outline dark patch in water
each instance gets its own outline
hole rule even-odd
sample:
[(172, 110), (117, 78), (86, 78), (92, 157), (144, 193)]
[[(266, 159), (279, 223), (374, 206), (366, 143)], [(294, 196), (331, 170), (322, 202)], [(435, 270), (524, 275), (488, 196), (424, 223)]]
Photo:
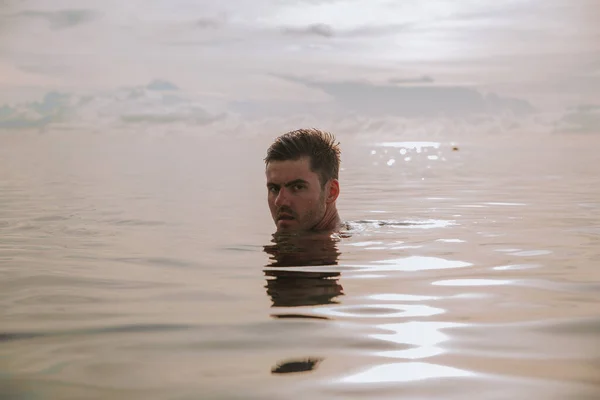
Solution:
[(130, 219), (128, 220), (116, 220), (106, 221), (111, 223), (112, 224), (120, 226), (161, 226), (166, 224), (164, 222), (156, 221), (142, 220)]
[(262, 246), (252, 245), (240, 245), (236, 246), (223, 247), (220, 249), (227, 251), (247, 252), (260, 251), (262, 250)]
[(356, 221), (352, 221), (348, 223), (353, 224), (367, 224), (371, 225), (374, 224), (380, 226), (413, 226), (428, 225), (428, 223), (422, 222), (424, 223), (410, 222), (389, 221), (377, 220), (360, 220)]
[(75, 335), (89, 335), (98, 334), (121, 333), (135, 333), (158, 332), (167, 332), (187, 330), (193, 327), (190, 325), (179, 325), (157, 324), (145, 324), (141, 325), (127, 325), (99, 328), (64, 331), (46, 332), (0, 332), (0, 342), (5, 342), (38, 338), (64, 336)]
[(194, 263), (178, 259), (162, 257), (152, 257), (148, 258), (113, 258), (110, 260), (121, 262), (131, 263), (144, 265), (145, 264), (157, 265), (158, 266), (185, 267), (187, 268), (196, 266), (196, 264)]
[(324, 359), (318, 358), (308, 358), (304, 360), (295, 361), (297, 360), (290, 361), (286, 361), (278, 364), (272, 368), (271, 373), (274, 374), (278, 374), (295, 373), (313, 371), (316, 367)]
[(381, 307), (362, 307), (358, 306), (352, 308), (352, 312), (357, 314), (368, 315), (378, 315), (393, 314), (398, 312), (398, 310), (394, 309), (387, 308)]
[(272, 314), (271, 317), (278, 319), (307, 319), (326, 320), (330, 320), (330, 318), (329, 317), (321, 316), (310, 315), (298, 314)]
[(288, 271), (265, 271), (265, 274), (270, 278), (266, 280), (266, 291), (272, 301), (272, 307), (292, 307), (311, 306), (331, 304), (338, 304), (337, 298), (344, 295), (343, 287), (339, 283), (340, 273), (312, 272)]
[(553, 334), (586, 335), (600, 337), (600, 318), (589, 319), (565, 322), (558, 324), (549, 324), (537, 329), (539, 330)]
[(70, 218), (59, 215), (49, 215), (51, 216), (46, 216), (35, 218), (34, 217), (33, 221), (44, 222), (63, 221), (67, 220)]

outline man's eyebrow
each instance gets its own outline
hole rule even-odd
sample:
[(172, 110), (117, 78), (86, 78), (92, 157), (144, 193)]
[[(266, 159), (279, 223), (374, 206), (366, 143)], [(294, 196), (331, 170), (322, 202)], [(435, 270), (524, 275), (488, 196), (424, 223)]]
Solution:
[[(295, 179), (295, 180), (282, 184), (286, 187), (288, 187), (293, 186), (299, 184), (303, 184), (307, 185), (309, 184), (308, 181), (307, 181), (303, 179)], [(271, 187), (278, 188), (282, 185), (271, 182), (267, 182), (267, 187)]]
[(308, 182), (302, 179), (297, 179), (286, 183), (285, 186), (288, 187), (293, 186), (299, 184), (308, 184)]

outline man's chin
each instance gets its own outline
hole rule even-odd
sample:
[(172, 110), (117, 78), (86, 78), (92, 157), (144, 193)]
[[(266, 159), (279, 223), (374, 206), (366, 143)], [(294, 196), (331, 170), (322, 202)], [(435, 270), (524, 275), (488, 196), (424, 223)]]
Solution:
[(295, 231), (299, 229), (298, 222), (294, 219), (279, 219), (276, 224), (278, 232), (279, 231)]

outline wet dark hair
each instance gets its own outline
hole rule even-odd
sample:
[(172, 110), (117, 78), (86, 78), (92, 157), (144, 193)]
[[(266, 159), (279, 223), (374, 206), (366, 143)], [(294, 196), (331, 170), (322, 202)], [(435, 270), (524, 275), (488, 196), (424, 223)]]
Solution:
[(268, 149), (266, 158), (264, 160), (267, 165), (272, 161), (278, 161), (297, 160), (303, 157), (309, 157), (311, 170), (319, 175), (321, 185), (323, 186), (331, 179), (338, 179), (339, 174), (340, 156), (339, 142), (337, 143), (334, 135), (331, 133), (312, 128), (313, 129), (300, 129), (288, 132), (278, 137)]

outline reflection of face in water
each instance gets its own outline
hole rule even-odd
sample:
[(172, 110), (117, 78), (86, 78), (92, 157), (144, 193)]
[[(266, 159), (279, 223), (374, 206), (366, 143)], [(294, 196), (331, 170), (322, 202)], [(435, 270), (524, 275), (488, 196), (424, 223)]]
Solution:
[(333, 272), (329, 273), (284, 271), (267, 271), (266, 275), (273, 278), (267, 280), (267, 294), (271, 297), (272, 303), (272, 307), (287, 307), (312, 306), (338, 303), (335, 299), (339, 296), (343, 295), (343, 287), (337, 282), (340, 274)]
[(315, 266), (336, 265), (340, 254), (337, 248), (337, 242), (340, 240), (328, 233), (313, 232), (305, 233), (277, 233), (273, 234), (272, 245), (264, 246), (265, 252), (269, 254), (271, 262), (268, 266), (271, 267)]
[[(264, 271), (267, 277), (266, 292), (271, 298), (273, 307), (290, 307), (322, 305), (336, 303), (335, 299), (343, 294), (343, 288), (338, 282), (340, 272), (298, 271), (293, 271), (282, 269), (268, 269)], [(265, 250), (271, 257), (271, 262), (267, 267), (281, 267), (326, 266), (337, 265), (337, 261), (340, 254), (337, 248), (337, 240), (330, 235), (317, 233), (285, 234), (277, 233), (273, 235), (272, 245), (265, 246)]]
[[(265, 288), (272, 301), (272, 307), (306, 307), (337, 303), (337, 298), (343, 295), (343, 288), (339, 283), (340, 273), (336, 271), (318, 271), (318, 266), (326, 266), (330, 267), (338, 264), (338, 258), (340, 254), (337, 248), (338, 239), (326, 233), (275, 233), (272, 240), (272, 244), (264, 247), (265, 252), (270, 255), (270, 262), (264, 272), (267, 279)], [(271, 370), (272, 374), (306, 373), (314, 370), (324, 359), (312, 356), (301, 359), (288, 359), (277, 363)], [(276, 318), (300, 318), (329, 319), (325, 317), (315, 316), (308, 313), (303, 314), (297, 313), (282, 313), (271, 315)], [(314, 270), (304, 271), (290, 270), (285, 267), (314, 267)]]

